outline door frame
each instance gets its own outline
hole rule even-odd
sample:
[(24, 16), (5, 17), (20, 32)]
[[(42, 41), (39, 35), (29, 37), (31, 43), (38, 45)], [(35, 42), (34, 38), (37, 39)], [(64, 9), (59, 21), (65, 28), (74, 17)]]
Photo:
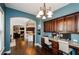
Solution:
[[(34, 45), (36, 42), (36, 38), (37, 30), (36, 32), (37, 25), (36, 27), (36, 22), (37, 21), (33, 20), (35, 24), (35, 34)], [(10, 30), (11, 28), (11, 22), (12, 18), (25, 18), (31, 20), (32, 20), (32, 19), (24, 17), (11, 17), (10, 20)], [(11, 34), (11, 29), (10, 31), (10, 36)], [(13, 40), (13, 36), (12, 34), (12, 38)], [(13, 30), (12, 29), (12, 31), (13, 31)]]

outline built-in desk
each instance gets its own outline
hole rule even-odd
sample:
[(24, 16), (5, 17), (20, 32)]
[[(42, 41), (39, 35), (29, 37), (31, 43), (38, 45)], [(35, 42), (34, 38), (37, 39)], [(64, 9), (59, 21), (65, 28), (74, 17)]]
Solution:
[[(71, 41), (66, 41), (68, 40), (60, 39), (68, 42), (69, 42), (69, 47), (71, 48), (75, 48), (77, 51), (78, 56), (79, 54), (79, 43)], [(59, 47), (58, 43), (58, 41), (59, 40), (53, 39), (48, 41), (52, 42), (52, 49), (57, 51), (55, 52), (57, 53)], [(58, 48), (55, 49), (56, 46)], [(54, 44), (54, 42), (55, 42), (55, 43)], [(53, 46), (54, 46), (54, 47), (53, 48)], [(58, 46), (57, 46), (57, 45), (58, 45)]]

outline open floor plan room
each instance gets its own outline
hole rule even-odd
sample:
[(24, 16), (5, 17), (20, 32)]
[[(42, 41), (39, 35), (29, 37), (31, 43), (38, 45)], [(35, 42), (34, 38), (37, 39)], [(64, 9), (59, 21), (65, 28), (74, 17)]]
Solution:
[(0, 55), (79, 55), (79, 3), (0, 3)]

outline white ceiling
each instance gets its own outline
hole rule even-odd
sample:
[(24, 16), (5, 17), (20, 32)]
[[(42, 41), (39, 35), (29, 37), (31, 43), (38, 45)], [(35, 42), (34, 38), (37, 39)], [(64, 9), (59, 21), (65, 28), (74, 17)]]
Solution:
[(11, 18), (11, 22), (14, 22), (15, 25), (28, 23), (31, 24), (29, 23), (34, 23), (36, 22), (32, 20), (27, 18), (21, 17), (13, 17), (15, 18)]
[[(37, 14), (39, 11), (41, 6), (42, 8), (43, 4), (44, 3), (6, 3), (5, 5), (10, 8), (11, 8), (21, 11), (29, 13), (34, 15), (38, 15)], [(54, 11), (65, 6), (69, 4), (70, 3), (46, 3), (47, 8), (50, 7), (52, 8), (52, 11)]]

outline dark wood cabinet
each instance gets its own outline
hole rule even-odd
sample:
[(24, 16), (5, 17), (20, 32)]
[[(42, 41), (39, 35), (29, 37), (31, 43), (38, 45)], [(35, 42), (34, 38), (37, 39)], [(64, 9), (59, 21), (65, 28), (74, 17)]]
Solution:
[(52, 52), (54, 55), (58, 55), (59, 53), (59, 47), (58, 42), (52, 41)]
[(55, 32), (68, 33), (78, 33), (79, 31), (79, 13), (75, 13), (61, 17), (48, 21), (44, 22), (44, 31), (47, 32)]
[(56, 20), (56, 32), (64, 32), (64, 27), (65, 29), (64, 22), (65, 24), (64, 20), (64, 17), (62, 18), (60, 18)]
[(44, 22), (44, 31), (47, 32), (55, 32), (55, 21), (48, 21)]
[(52, 31), (51, 27), (52, 29), (52, 22), (51, 21), (48, 21), (44, 22), (44, 31), (47, 32), (51, 32)]
[(44, 32), (47, 32), (48, 28), (48, 26), (47, 28), (48, 22), (44, 22)]
[(79, 34), (79, 13), (77, 14), (76, 15), (76, 32), (78, 32)]
[(49, 21), (47, 21), (46, 30), (48, 33), (49, 31)]
[(79, 55), (79, 48), (77, 48), (77, 55)]
[(52, 30), (51, 31), (52, 26), (51, 22), (52, 23), (51, 21), (48, 22), (49, 26), (48, 27), (48, 31), (51, 32)]
[(51, 32), (56, 32), (56, 22), (57, 21), (53, 20), (51, 22)]
[(71, 16), (67, 16), (65, 17), (65, 21), (66, 25), (65, 23), (66, 28), (66, 32), (75, 32), (75, 15), (69, 15)]

